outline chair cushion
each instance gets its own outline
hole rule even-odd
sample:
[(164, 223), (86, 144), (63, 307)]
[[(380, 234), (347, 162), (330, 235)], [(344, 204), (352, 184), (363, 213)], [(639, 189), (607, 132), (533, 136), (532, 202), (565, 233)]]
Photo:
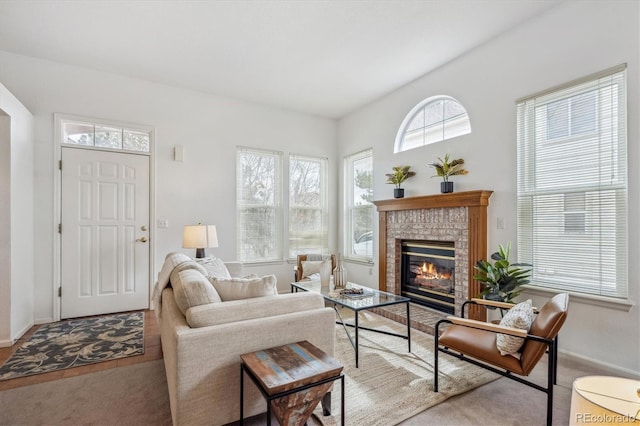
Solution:
[(264, 296), (277, 295), (277, 278), (273, 275), (268, 275), (260, 278), (236, 278), (224, 279), (213, 277), (208, 277), (211, 283), (218, 293), (223, 301), (238, 300)]
[[(535, 318), (531, 300), (529, 299), (514, 306), (506, 313), (500, 322), (500, 325), (515, 328), (526, 330), (528, 332)], [(496, 336), (496, 345), (501, 355), (512, 355), (518, 352), (524, 343), (524, 338), (500, 333)]]
[(509, 356), (501, 356), (496, 346), (496, 333), (488, 331), (460, 325), (449, 325), (442, 333), (439, 339), (439, 345), (444, 346), (477, 359), (511, 371), (517, 374), (522, 374), (522, 370), (520, 362), (517, 358)]
[(206, 277), (195, 268), (180, 271), (176, 267), (171, 275), (171, 285), (173, 288), (175, 301), (181, 312), (185, 315), (187, 310), (191, 307), (217, 302), (221, 302), (221, 298)]
[(302, 276), (303, 278), (308, 277), (314, 274), (319, 274), (322, 262), (321, 260), (319, 261), (302, 261)]

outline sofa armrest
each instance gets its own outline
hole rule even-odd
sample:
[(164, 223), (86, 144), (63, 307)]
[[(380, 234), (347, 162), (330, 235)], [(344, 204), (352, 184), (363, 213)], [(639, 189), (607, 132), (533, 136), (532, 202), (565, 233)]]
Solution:
[(268, 317), (320, 308), (324, 308), (324, 299), (319, 293), (309, 292), (299, 292), (286, 294), (260, 297), (195, 306), (186, 310), (186, 322), (193, 328), (203, 327), (259, 318)]
[[(307, 340), (333, 357), (334, 352), (335, 326), (335, 314), (332, 308), (323, 308), (193, 329), (181, 328), (176, 329), (175, 362), (175, 381), (170, 389), (176, 402), (174, 424), (180, 425), (195, 424), (211, 424), (212, 420), (211, 415), (215, 412), (214, 424), (226, 424), (237, 420), (239, 412), (240, 362), (240, 355), (267, 348), (304, 340)], [(266, 411), (265, 401), (255, 386), (245, 386), (245, 416), (252, 416)]]

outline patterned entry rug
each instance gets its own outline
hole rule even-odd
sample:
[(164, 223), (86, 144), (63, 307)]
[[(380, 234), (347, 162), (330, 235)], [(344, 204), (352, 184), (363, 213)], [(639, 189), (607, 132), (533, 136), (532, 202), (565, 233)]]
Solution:
[(117, 314), (91, 318), (83, 318), (42, 325), (7, 361), (0, 369), (0, 380), (4, 380), (43, 373), (132, 356), (144, 354), (144, 312)]

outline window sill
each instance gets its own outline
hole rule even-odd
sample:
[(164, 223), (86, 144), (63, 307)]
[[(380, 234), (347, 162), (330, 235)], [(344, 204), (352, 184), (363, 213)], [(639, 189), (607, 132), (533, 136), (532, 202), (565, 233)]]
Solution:
[[(629, 312), (635, 304), (634, 302), (628, 299), (619, 299), (603, 296), (591, 295), (580, 293), (570, 292), (569, 290), (570, 300), (576, 300), (580, 303), (587, 304), (612, 309)], [(560, 290), (539, 287), (531, 285), (523, 285), (522, 287), (524, 292), (539, 296), (550, 297), (563, 291)]]
[(374, 264), (373, 260), (358, 259), (350, 258), (345, 258), (344, 261), (346, 263), (356, 264), (370, 266), (374, 266)]

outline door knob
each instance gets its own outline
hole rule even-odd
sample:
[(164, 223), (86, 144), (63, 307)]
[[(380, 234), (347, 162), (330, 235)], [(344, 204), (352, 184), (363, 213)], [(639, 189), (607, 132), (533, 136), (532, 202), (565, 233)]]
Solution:
[(143, 231), (146, 231), (147, 230), (147, 226), (143, 225), (142, 225), (140, 229)]
[(148, 241), (146, 237), (142, 237), (136, 240), (136, 241), (145, 243), (146, 242)]

